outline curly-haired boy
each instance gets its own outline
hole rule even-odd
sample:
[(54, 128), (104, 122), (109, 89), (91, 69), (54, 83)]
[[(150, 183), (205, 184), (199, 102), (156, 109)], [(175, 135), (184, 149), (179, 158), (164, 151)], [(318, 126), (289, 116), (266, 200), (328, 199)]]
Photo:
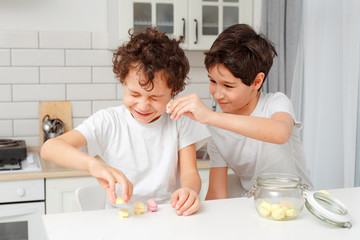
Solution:
[[(63, 166), (87, 171), (98, 180), (101, 186), (106, 190), (109, 202), (115, 204), (116, 195), (122, 195), (126, 203), (130, 201), (140, 201), (145, 202), (149, 199), (154, 199), (161, 203), (171, 202), (178, 215), (190, 215), (198, 210), (200, 203), (198, 195), (200, 190), (201, 183), (196, 164), (196, 150), (202, 146), (210, 135), (204, 126), (187, 118), (183, 118), (179, 121), (172, 121), (166, 113), (166, 106), (170, 99), (183, 90), (189, 69), (189, 64), (184, 52), (179, 45), (181, 40), (170, 39), (167, 35), (154, 28), (148, 28), (143, 31), (130, 34), (130, 41), (119, 47), (113, 58), (113, 71), (120, 80), (124, 87), (123, 105), (98, 111), (75, 129), (56, 138), (46, 141), (42, 147), (41, 154), (43, 158)], [(87, 144), (89, 155), (77, 150)], [(104, 161), (103, 163), (92, 156), (100, 156)], [(120, 184), (120, 189), (115, 190), (116, 183)]]

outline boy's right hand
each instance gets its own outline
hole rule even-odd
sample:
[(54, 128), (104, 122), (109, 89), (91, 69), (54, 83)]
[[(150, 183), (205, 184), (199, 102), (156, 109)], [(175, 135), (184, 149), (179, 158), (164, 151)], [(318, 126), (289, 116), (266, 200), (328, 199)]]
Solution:
[(89, 164), (88, 168), (89, 173), (98, 180), (99, 184), (104, 188), (107, 194), (108, 199), (111, 204), (115, 204), (117, 197), (115, 191), (115, 187), (116, 183), (119, 183), (121, 188), (122, 196), (126, 204), (128, 204), (131, 198), (133, 191), (133, 185), (121, 171), (110, 166), (94, 158)]
[(201, 100), (198, 95), (194, 94), (189, 94), (177, 98), (167, 104), (166, 111), (167, 113), (171, 113), (171, 119), (180, 119), (181, 115), (184, 115), (203, 124), (206, 124), (207, 119), (210, 119), (209, 115), (213, 112), (208, 108), (205, 105)]

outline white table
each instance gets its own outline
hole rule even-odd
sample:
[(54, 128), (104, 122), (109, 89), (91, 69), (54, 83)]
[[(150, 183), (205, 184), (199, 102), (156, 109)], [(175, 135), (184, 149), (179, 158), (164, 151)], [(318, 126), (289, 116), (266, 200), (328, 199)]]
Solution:
[(194, 239), (287, 239), (295, 240), (300, 239), (350, 239), (360, 239), (360, 188), (339, 189), (327, 190), (330, 194), (343, 202), (349, 211), (352, 218), (351, 222), (353, 226), (351, 229), (339, 228), (326, 224), (314, 217), (305, 207), (297, 219), (290, 221), (276, 221), (264, 219), (258, 216), (253, 204), (253, 198), (236, 198), (220, 200), (203, 201), (199, 212), (194, 215), (186, 217), (176, 215), (174, 210), (167, 204), (159, 206), (158, 212), (152, 213), (147, 212), (143, 215), (134, 215), (132, 212), (128, 219), (119, 217), (116, 210), (105, 210), (44, 215), (43, 220), (49, 240), (66, 239), (147, 239), (164, 239), (168, 240), (177, 239), (185, 240)]

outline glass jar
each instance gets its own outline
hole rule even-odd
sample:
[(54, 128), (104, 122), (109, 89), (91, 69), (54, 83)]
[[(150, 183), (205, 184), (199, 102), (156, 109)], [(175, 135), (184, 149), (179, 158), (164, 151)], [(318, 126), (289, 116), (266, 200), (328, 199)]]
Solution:
[(303, 209), (304, 203), (304, 191), (309, 187), (305, 184), (302, 184), (302, 181), (300, 177), (294, 175), (281, 173), (267, 173), (253, 178), (253, 187), (247, 195), (249, 197), (254, 196), (255, 207), (260, 216), (267, 219), (282, 221), (291, 220), (297, 217)]

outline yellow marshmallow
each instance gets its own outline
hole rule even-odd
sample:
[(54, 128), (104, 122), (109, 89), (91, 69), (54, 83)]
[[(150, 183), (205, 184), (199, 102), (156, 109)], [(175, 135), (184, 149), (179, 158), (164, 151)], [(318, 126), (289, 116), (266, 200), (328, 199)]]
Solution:
[(280, 220), (284, 218), (285, 217), (285, 213), (284, 209), (280, 208), (277, 208), (273, 210), (271, 214), (272, 218), (276, 220)]
[(133, 210), (135, 214), (142, 214), (144, 213), (146, 208), (144, 203), (140, 202), (134, 202), (133, 206)]
[(119, 209), (118, 211), (118, 215), (123, 218), (128, 218), (129, 214), (128, 210), (126, 209)]
[(320, 190), (318, 192), (324, 193), (324, 194), (328, 195), (330, 194), (326, 191), (324, 190)]
[(281, 208), (279, 204), (272, 204), (271, 207), (271, 211), (273, 211), (277, 209)]
[(296, 209), (292, 209), (294, 208), (286, 210), (285, 211), (285, 216), (289, 217), (293, 217), (296, 216)]
[(120, 196), (116, 199), (116, 204), (121, 204), (125, 203), (123, 198)]
[(261, 215), (266, 217), (270, 215), (271, 211), (262, 207), (259, 207), (258, 210)]
[(267, 202), (268, 201), (263, 200), (261, 204), (260, 203), (259, 208), (262, 208), (266, 210), (271, 211), (271, 203)]

